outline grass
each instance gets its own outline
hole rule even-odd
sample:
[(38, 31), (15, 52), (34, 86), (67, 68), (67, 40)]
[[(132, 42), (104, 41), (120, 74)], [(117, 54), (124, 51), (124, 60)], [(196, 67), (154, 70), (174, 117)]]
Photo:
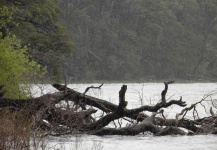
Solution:
[(16, 150), (27, 149), (30, 147), (30, 135), (31, 121), (25, 118), (23, 114), (24, 113), (11, 113), (11, 111), (7, 110), (2, 110), (0, 116), (0, 136), (0, 149), (5, 150), (18, 149)]
[[(102, 143), (93, 141), (93, 143), (92, 147), (85, 147), (86, 145), (85, 141), (81, 141), (83, 140), (78, 136), (77, 135), (75, 141), (69, 143), (64, 142), (64, 138), (63, 141), (59, 141), (50, 142), (48, 137), (43, 137), (43, 138), (38, 135), (40, 134), (37, 130), (39, 129), (34, 129), (35, 119), (36, 118), (30, 117), (28, 116), (26, 112), (22, 111), (13, 111), (6, 109), (0, 109), (0, 150), (102, 150), (103, 148)], [(54, 142), (54, 145), (50, 144)]]
[(44, 139), (39, 137), (37, 131), (36, 133), (36, 129), (34, 130), (35, 119), (33, 117), (29, 117), (26, 112), (22, 111), (13, 111), (6, 109), (0, 111), (0, 149), (3, 150), (27, 150), (31, 149), (32, 150), (45, 150), (46, 148), (46, 144)]

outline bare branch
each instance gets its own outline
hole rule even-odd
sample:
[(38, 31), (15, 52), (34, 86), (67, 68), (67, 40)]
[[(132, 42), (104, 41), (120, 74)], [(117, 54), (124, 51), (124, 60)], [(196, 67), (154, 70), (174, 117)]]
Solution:
[(173, 81), (167, 81), (169, 82), (164, 82), (165, 86), (165, 88), (162, 92), (161, 95), (163, 103), (164, 102), (166, 101), (166, 95), (168, 88), (168, 84), (171, 84), (175, 82)]
[(179, 116), (183, 115), (182, 119), (183, 118), (184, 118), (188, 111), (192, 110), (193, 109), (194, 109), (193, 114), (196, 110), (195, 109), (197, 104), (201, 104), (208, 96), (204, 96), (203, 99), (202, 99), (199, 101), (193, 104), (189, 107), (184, 108), (181, 112), (176, 114), (176, 126), (177, 126), (179, 121), (178, 118)]
[(103, 82), (100, 86), (96, 87), (93, 86), (89, 87), (86, 88), (84, 93), (82, 94), (85, 95), (89, 90), (90, 89), (99, 89), (103, 86)]

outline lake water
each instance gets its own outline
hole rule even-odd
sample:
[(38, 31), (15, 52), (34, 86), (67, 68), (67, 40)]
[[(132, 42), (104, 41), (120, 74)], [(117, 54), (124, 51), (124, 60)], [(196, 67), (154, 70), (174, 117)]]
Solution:
[[(63, 150), (72, 150), (76, 149), (83, 150), (102, 150), (100, 149), (107, 150), (117, 149), (120, 150), (139, 150), (143, 149), (156, 150), (184, 150), (182, 149), (189, 150), (217, 150), (217, 136), (215, 135), (182, 136), (167, 136), (157, 137), (147, 133), (148, 134), (142, 134), (135, 136), (104, 136), (82, 135), (70, 135), (59, 137), (48, 137), (46, 141), (50, 149)], [(199, 117), (210, 116), (209, 111), (210, 106), (211, 108), (211, 102), (217, 106), (217, 94), (214, 93), (217, 92), (217, 83), (193, 83), (185, 84), (175, 83), (170, 85), (167, 94), (167, 99), (170, 100), (174, 99), (177, 100), (182, 96), (182, 100), (187, 102), (188, 106), (206, 97), (203, 104), (207, 109), (206, 111), (202, 105), (198, 105), (197, 109)], [(127, 108), (134, 108), (139, 107), (142, 105), (153, 105), (157, 103), (161, 98), (161, 93), (164, 88), (164, 83), (132, 83), (126, 84), (128, 88), (126, 94), (126, 99), (128, 102)], [(93, 96), (118, 104), (118, 93), (122, 85), (124, 85), (120, 83), (118, 84), (104, 84), (100, 90), (89, 90), (87, 94)], [(177, 106), (174, 106), (164, 109), (166, 118), (175, 118), (176, 113), (179, 113), (183, 108)], [(47, 85), (45, 86), (42, 85), (34, 87), (34, 91), (37, 91), (35, 96), (39, 96), (41, 94), (56, 91), (51, 86)], [(92, 85), (97, 86), (101, 84), (71, 84), (67, 86), (83, 93), (86, 88)], [(188, 118), (193, 118), (192, 112), (190, 112), (185, 116)], [(214, 112), (217, 112), (217, 108), (213, 108)], [(100, 111), (96, 116), (100, 115)], [(148, 111), (144, 113), (150, 114)]]

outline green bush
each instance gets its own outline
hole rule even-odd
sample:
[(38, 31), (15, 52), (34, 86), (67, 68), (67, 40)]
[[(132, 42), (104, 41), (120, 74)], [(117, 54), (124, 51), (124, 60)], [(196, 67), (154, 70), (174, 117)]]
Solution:
[(2, 38), (2, 34), (0, 32), (0, 85), (4, 85), (6, 92), (5, 96), (13, 98), (21, 98), (26, 95), (24, 93), (20, 88), (20, 84), (25, 85), (25, 84), (30, 82), (32, 78), (39, 77), (39, 73), (41, 70), (41, 66), (33, 60), (31, 60), (31, 58), (27, 53), (27, 49), (25, 46), (23, 47), (19, 44), (19, 40), (17, 39), (15, 35), (8, 36), (4, 38)]

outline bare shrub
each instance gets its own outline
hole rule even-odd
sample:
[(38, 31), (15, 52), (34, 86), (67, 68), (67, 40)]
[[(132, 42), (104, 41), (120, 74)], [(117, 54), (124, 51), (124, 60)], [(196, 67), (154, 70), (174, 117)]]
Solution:
[(11, 111), (7, 109), (8, 110), (2, 110), (0, 114), (0, 137), (0, 149), (4, 150), (19, 149), (27, 149), (29, 148), (31, 128), (31, 119), (27, 119), (25, 113), (21, 112), (11, 112)]

